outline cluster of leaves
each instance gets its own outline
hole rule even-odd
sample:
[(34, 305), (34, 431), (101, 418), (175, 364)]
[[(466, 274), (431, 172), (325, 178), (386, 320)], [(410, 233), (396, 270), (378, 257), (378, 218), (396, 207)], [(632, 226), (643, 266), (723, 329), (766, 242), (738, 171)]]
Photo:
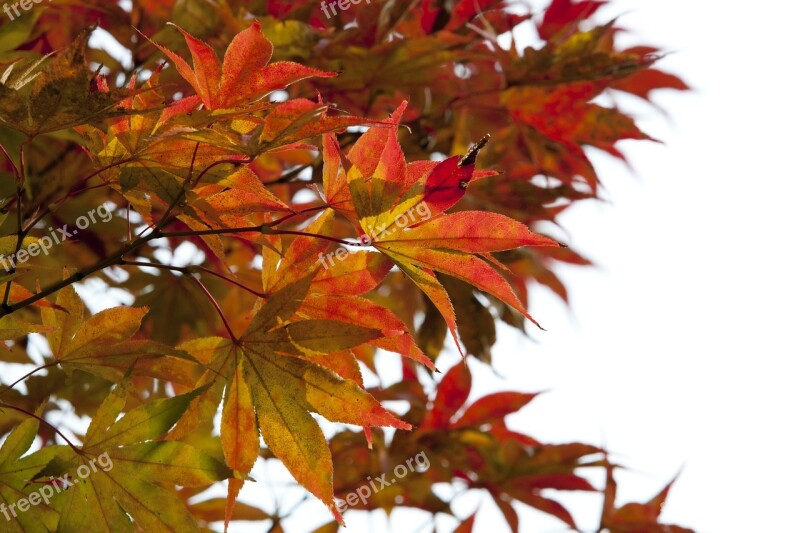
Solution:
[[(597, 490), (578, 471), (587, 467), (608, 471), (601, 526), (613, 532), (688, 531), (658, 523), (667, 489), (648, 504), (615, 506), (614, 466), (601, 448), (583, 444), (545, 444), (509, 429), (504, 420), (536, 395), (510, 392), (486, 396), (464, 407), (472, 385), (468, 367), (460, 362), (438, 381), (436, 364), (449, 336), (460, 354), (490, 364), (497, 319), (525, 331), (530, 281), (542, 283), (567, 300), (567, 292), (553, 272), (553, 261), (587, 264), (579, 255), (531, 229), (555, 218), (575, 201), (598, 197), (599, 181), (585, 150), (590, 146), (622, 158), (616, 144), (623, 139), (649, 139), (624, 112), (593, 101), (616, 90), (647, 99), (656, 88), (686, 89), (679, 79), (652, 68), (659, 51), (644, 46), (620, 51), (614, 41), (619, 27), (589, 21), (604, 2), (553, 0), (540, 16), (514, 14), (503, 0), (377, 0), (355, 4), (328, 20), (316, 0), (274, 1), (133, 0), (126, 9), (114, 2), (54, 0), (0, 26), (0, 253), (12, 267), (0, 275), (0, 362), (34, 369), (0, 389), (0, 435), (8, 435), (0, 452), (0, 503), (12, 505), (52, 477), (68, 476), (106, 452), (116, 465), (7, 523), (7, 531), (195, 531), (217, 521), (271, 519), (278, 530), (282, 517), (235, 501), (259, 458), (280, 460), (299, 484), (329, 507), (336, 520), (323, 530), (334, 531), (342, 520), (333, 498), (423, 450), (432, 464), (373, 496), (363, 509), (409, 507), (452, 515), (451, 503), (434, 495), (435, 482), (488, 491), (515, 532), (520, 526), (512, 500), (533, 507), (576, 527), (570, 512), (550, 496), (550, 490)], [(362, 371), (378, 373), (377, 350), (401, 355), (402, 381), (382, 388), (367, 388)], [(131, 303), (91, 313), (72, 285), (90, 280)], [(540, 47), (501, 47), (500, 36), (535, 21)], [(94, 23), (130, 53), (126, 59), (88, 45)], [(20, 251), (39, 244), (62, 227), (75, 237), (15, 263)], [(79, 228), (78, 218), (102, 205), (115, 215), (107, 222)], [(66, 412), (92, 419), (88, 427), (54, 427)], [(349, 426), (327, 439), (314, 415)], [(201, 496), (206, 487), (227, 480), (227, 500)], [(386, 401), (407, 401), (409, 410), (401, 414), (383, 407)], [(469, 532), (474, 515), (458, 528)]]

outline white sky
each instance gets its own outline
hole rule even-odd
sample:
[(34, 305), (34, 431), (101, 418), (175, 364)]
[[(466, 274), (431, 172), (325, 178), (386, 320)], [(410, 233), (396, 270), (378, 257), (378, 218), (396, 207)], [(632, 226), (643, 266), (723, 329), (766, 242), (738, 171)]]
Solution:
[[(799, 9), (795, 4), (773, 0), (741, 6), (720, 2), (614, 0), (601, 17), (624, 13), (621, 24), (632, 29), (634, 42), (659, 45), (673, 52), (660, 67), (679, 74), (696, 89), (692, 94), (665, 93), (656, 98), (670, 118), (641, 106), (635, 109), (642, 128), (665, 145), (634, 142), (624, 145), (635, 174), (615, 161), (597, 159), (609, 203), (583, 203), (561, 218), (573, 246), (597, 262), (598, 268), (565, 268), (561, 272), (573, 295), (571, 310), (565, 310), (555, 298), (541, 290), (533, 304), (533, 315), (548, 328), (533, 345), (507, 329), (495, 354), (497, 377), (480, 365), (472, 365), (478, 396), (497, 390), (550, 390), (513, 419), (514, 426), (541, 439), (559, 442), (577, 440), (605, 445), (632, 470), (620, 476), (620, 502), (648, 500), (682, 469), (663, 514), (666, 520), (707, 533), (800, 531), (796, 512), (800, 463), (796, 451), (798, 392), (798, 342), (796, 337), (800, 288), (797, 272), (800, 186), (796, 164), (791, 163), (800, 118), (796, 97), (795, 26)], [(431, 531), (416, 513), (396, 513), (389, 524), (381, 517), (348, 516), (349, 531)], [(598, 525), (598, 498), (580, 495), (567, 499), (579, 525), (587, 530)], [(532, 511), (521, 513), (522, 531), (565, 532), (564, 525)], [(483, 502), (475, 531), (508, 531), (500, 514), (492, 504)], [(472, 498), (455, 508), (461, 518), (473, 513), (479, 499)], [(451, 531), (456, 522), (446, 519), (436, 521), (442, 531)]]
[[(798, 5), (788, 2), (732, 3), (679, 0), (644, 2), (614, 0), (614, 10), (627, 13), (621, 21), (641, 39), (675, 51), (661, 66), (682, 75), (696, 90), (693, 94), (666, 94), (657, 100), (671, 115), (672, 124), (653, 113), (639, 112), (645, 131), (666, 142), (666, 146), (632, 142), (626, 147), (637, 176), (632, 179), (623, 166), (605, 161), (600, 165), (610, 204), (585, 204), (567, 213), (562, 222), (572, 235), (571, 244), (596, 261), (601, 269), (571, 269), (563, 273), (573, 297), (572, 316), (544, 293), (532, 311), (550, 332), (538, 336), (542, 345), (518, 350), (507, 336), (508, 355), (498, 357), (499, 369), (516, 388), (553, 390), (535, 402), (517, 422), (541, 438), (573, 438), (604, 443), (639, 473), (624, 477), (622, 498), (647, 499), (684, 466), (663, 516), (702, 532), (800, 531), (796, 513), (800, 464), (796, 451), (798, 394), (797, 327), (800, 284), (797, 274), (800, 183), (796, 164), (791, 161), (797, 142), (796, 62), (788, 53), (796, 49)], [(487, 531), (494, 525), (486, 519), (476, 531)]]

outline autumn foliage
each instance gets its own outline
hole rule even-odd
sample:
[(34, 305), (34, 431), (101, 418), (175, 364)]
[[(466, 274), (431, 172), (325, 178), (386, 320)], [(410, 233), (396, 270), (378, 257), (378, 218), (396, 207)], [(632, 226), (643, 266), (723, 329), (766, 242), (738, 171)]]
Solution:
[[(658, 522), (669, 487), (646, 504), (617, 504), (614, 463), (604, 448), (582, 443), (546, 443), (511, 429), (504, 420), (536, 398), (533, 392), (500, 392), (470, 401), (469, 358), (491, 366), (498, 320), (529, 333), (540, 329), (529, 311), (528, 286), (542, 283), (567, 301), (567, 291), (554, 272), (557, 263), (588, 264), (577, 252), (535, 231), (577, 202), (598, 197), (600, 182), (586, 151), (589, 146), (620, 158), (619, 140), (650, 140), (622, 110), (598, 104), (597, 97), (626, 93), (647, 101), (654, 89), (686, 89), (680, 79), (653, 68), (660, 51), (646, 46), (622, 49), (614, 43), (621, 28), (595, 15), (605, 2), (554, 0), (541, 11), (522, 14), (500, 0), (439, 0), (355, 2), (329, 19), (316, 0), (266, 1), (135, 0), (124, 8), (109, 0), (52, 0), (0, 25), (0, 326), (0, 436), (0, 531), (197, 531), (238, 520), (269, 520), (278, 532), (285, 510), (248, 505), (236, 500), (258, 460), (280, 461), (297, 482), (331, 510), (324, 532), (335, 532), (344, 520), (336, 500), (421, 452), (431, 463), (347, 508), (359, 511), (408, 507), (452, 515), (451, 503), (433, 492), (433, 484), (444, 483), (490, 494), (513, 531), (524, 530), (514, 506), (530, 506), (576, 528), (571, 512), (558, 501), (558, 491), (596, 491), (604, 501), (598, 527), (614, 533), (690, 531)], [(538, 44), (524, 49), (507, 40), (509, 30), (525, 28), (538, 34)], [(383, 366), (398, 369), (398, 381), (371, 386)], [(597, 488), (582, 473), (602, 471), (607, 483)], [(472, 531), (474, 516), (459, 516), (458, 532)], [(323, 432), (320, 418), (338, 424), (335, 434)], [(35, 503), (46, 484), (53, 498)], [(228, 498), (205, 491), (219, 484)], [(96, 468), (104, 456), (114, 468)]]

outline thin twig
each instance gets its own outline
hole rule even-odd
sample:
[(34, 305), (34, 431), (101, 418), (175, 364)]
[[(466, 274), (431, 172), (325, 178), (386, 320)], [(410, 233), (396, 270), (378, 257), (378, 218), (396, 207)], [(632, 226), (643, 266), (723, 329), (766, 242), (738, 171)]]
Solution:
[[(14, 275), (17, 269), (16, 263), (25, 237), (22, 218), (22, 197), (26, 180), (24, 156), (24, 148), (29, 140), (21, 143), (19, 153), (20, 164), (16, 180), (17, 190), (17, 240), (12, 261), (12, 267), (9, 274)], [(6, 284), (2, 306), (7, 306), (10, 295), (12, 280), (9, 280)]]
[(57, 361), (53, 361), (51, 362), (36, 368), (32, 370), (14, 382), (0, 390), (0, 395), (1, 395), (12, 389), (17, 385), (39, 371), (58, 365), (60, 363)]
[(52, 429), (79, 455), (83, 455), (83, 451), (75, 445), (56, 427), (40, 416), (30, 412), (22, 408), (2, 402), (0, 402), (0, 408), (7, 408), (21, 413), (36, 419), (45, 424)]
[(16, 178), (20, 177), (19, 176), (19, 170), (17, 166), (14, 161), (8, 153), (5, 147), (1, 142), (0, 144), (0, 152), (1, 152), (5, 155), (12, 167)]
[(115, 162), (95, 171), (87, 176), (79, 180), (70, 192), (52, 202), (52, 204), (45, 207), (44, 211), (28, 224), (25, 230), (26, 234), (37, 224), (49, 214), (53, 213), (67, 200), (81, 193), (97, 187), (89, 187), (76, 190), (76, 187), (84, 184), (94, 177), (110, 169), (133, 160), (132, 157)]
[(264, 186), (268, 186), (288, 183), (297, 176), (307, 169), (312, 168), (316, 166), (317, 162), (315, 162), (298, 167), (288, 172), (277, 179), (270, 182), (264, 182)]
[(304, 236), (318, 238), (339, 244), (355, 246), (364, 246), (359, 242), (353, 242), (324, 235), (306, 232), (302, 231), (273, 229), (270, 225), (265, 224), (255, 226), (235, 228), (227, 228), (191, 231), (162, 232), (162, 236), (166, 238), (217, 235), (235, 234), (253, 232), (258, 232), (267, 234), (286, 235)]
[(258, 297), (263, 298), (267, 297), (266, 293), (257, 291), (232, 278), (230, 278), (222, 274), (201, 265), (196, 265), (188, 268), (192, 270), (198, 270), (209, 274), (219, 278), (232, 284)]
[(200, 280), (195, 277), (190, 275), (189, 278), (195, 282), (201, 289), (206, 295), (212, 303), (217, 311), (229, 334), (230, 338), (234, 343), (238, 343), (238, 338), (234, 334), (219, 304), (215, 298)]
[[(181, 267), (156, 263), (137, 261), (132, 261), (120, 259), (119, 264), (168, 270), (178, 272), (189, 277), (192, 281), (196, 282), (215, 307), (228, 331), (232, 340), (235, 341), (237, 340), (220, 306), (214, 297), (201, 281), (192, 275), (192, 269), (198, 267)], [(205, 268), (206, 271), (216, 275), (218, 274)], [(225, 280), (224, 276), (218, 275)], [(242, 287), (247, 289), (247, 287)]]

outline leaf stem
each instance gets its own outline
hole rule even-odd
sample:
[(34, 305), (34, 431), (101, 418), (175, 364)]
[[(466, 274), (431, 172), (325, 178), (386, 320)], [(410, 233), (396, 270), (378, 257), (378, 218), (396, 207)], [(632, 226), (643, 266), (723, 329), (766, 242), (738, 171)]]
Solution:
[(264, 297), (264, 293), (258, 293), (247, 287), (235, 281), (204, 267), (197, 266), (187, 267), (181, 267), (156, 263), (120, 259), (119, 264), (124, 266), (125, 265), (145, 267), (168, 270), (178, 272), (190, 278), (199, 285), (201, 289), (213, 304), (220, 316), (233, 341), (237, 340), (220, 306), (214, 297), (201, 281), (193, 276), (193, 270), (199, 269), (219, 277), (249, 291), (258, 296)]
[(0, 310), (0, 317), (8, 315), (19, 309), (26, 307), (66, 287), (82, 280), (93, 273), (119, 263), (120, 258), (132, 252), (150, 241), (162, 237), (160, 230), (155, 230), (144, 237), (140, 237), (120, 249), (115, 253), (97, 262), (93, 265), (75, 273), (71, 276), (46, 288), (40, 292), (22, 301), (12, 305), (4, 304)]
[(129, 254), (152, 240), (162, 238), (233, 234), (251, 232), (259, 232), (273, 234), (303, 236), (317, 238), (340, 244), (354, 246), (364, 246), (359, 242), (352, 242), (324, 235), (300, 231), (272, 229), (270, 222), (262, 225), (247, 227), (191, 231), (163, 232), (158, 225), (146, 236), (138, 238), (111, 255), (61, 281), (22, 301), (12, 305), (5, 302), (0, 309), (0, 317), (6, 316), (18, 310), (34, 303), (74, 283), (81, 281), (88, 276), (107, 267), (119, 264), (123, 257)]
[(169, 270), (179, 272), (185, 275), (190, 275), (197, 271), (204, 272), (230, 283), (258, 297), (263, 298), (267, 297), (266, 293), (259, 292), (234, 279), (217, 272), (201, 265), (193, 265), (185, 267), (181, 267), (157, 263), (138, 261), (123, 260), (119, 264)]
[(235, 234), (253, 232), (258, 232), (267, 234), (288, 235), (302, 236), (318, 238), (339, 244), (355, 246), (363, 246), (362, 243), (349, 241), (329, 236), (301, 231), (273, 229), (270, 223), (260, 225), (236, 228), (226, 228), (203, 230), (199, 230), (168, 232), (163, 232), (162, 236), (166, 238), (215, 235)]
[[(0, 317), (6, 316), (18, 310), (26, 307), (74, 283), (81, 281), (90, 275), (111, 266), (120, 264), (124, 257), (153, 240), (168, 237), (187, 237), (209, 235), (219, 235), (255, 232), (313, 237), (345, 245), (360, 246), (361, 243), (351, 242), (328, 236), (299, 231), (285, 230), (275, 230), (273, 227), (295, 216), (328, 207), (326, 205), (316, 206), (293, 213), (275, 221), (256, 226), (239, 228), (229, 228), (191, 231), (165, 232), (161, 230), (175, 217), (168, 216), (186, 192), (182, 191), (173, 201), (164, 216), (146, 236), (139, 236), (109, 256), (44, 289), (40, 292), (22, 301), (10, 305), (7, 298), (10, 293), (10, 281), (7, 285), (6, 297), (0, 309)], [(227, 163), (238, 165), (247, 163), (244, 161), (227, 159), (212, 163), (201, 172), (193, 182), (197, 183), (214, 167)], [(96, 175), (103, 169), (92, 174)]]
[(238, 343), (238, 339), (233, 332), (231, 327), (226, 318), (223, 311), (215, 298), (200, 280), (193, 276), (189, 275), (190, 279), (195, 282), (206, 295), (213, 305), (217, 311), (229, 334), (230, 338), (234, 343)]
[[(6, 316), (19, 309), (23, 308), (52, 294), (65, 287), (82, 280), (86, 277), (98, 271), (119, 263), (120, 259), (152, 240), (163, 237), (161, 229), (170, 222), (169, 212), (178, 204), (185, 194), (185, 189), (174, 200), (162, 219), (153, 229), (151, 233), (144, 237), (140, 237), (126, 245), (113, 254), (80, 271), (69, 277), (48, 287), (39, 293), (13, 305), (9, 305), (8, 300), (10, 293), (11, 281), (7, 283), (4, 299), (0, 309), (0, 317)], [(243, 162), (236, 160), (226, 160), (213, 162), (198, 175), (197, 181), (211, 169), (221, 164), (228, 163), (238, 164)], [(18, 243), (17, 252), (21, 246), (24, 235), (20, 226), (18, 233)], [(18, 186), (18, 206), (21, 202), (21, 190)], [(87, 177), (84, 181), (99, 173), (102, 169)], [(18, 222), (21, 215), (21, 209), (18, 209)], [(17, 268), (13, 268), (10, 274), (14, 274)]]
[[(23, 228), (22, 211), (22, 196), (24, 191), (26, 175), (25, 171), (24, 152), (25, 146), (31, 140), (29, 139), (20, 143), (19, 156), (19, 168), (16, 181), (17, 189), (17, 240), (14, 253), (13, 254), (12, 267), (9, 273), (11, 275), (15, 274), (17, 269), (16, 264), (16, 260), (25, 238), (25, 232)], [(7, 306), (10, 295), (12, 280), (9, 280), (6, 284), (3, 299), (2, 308)]]
[(258, 297), (262, 298), (266, 298), (266, 293), (257, 291), (232, 278), (230, 278), (222, 274), (201, 265), (196, 265), (188, 268), (191, 270), (198, 270), (209, 274), (219, 278), (232, 284)]
[(32, 370), (9, 385), (5, 386), (0, 392), (0, 396), (1, 395), (12, 389), (17, 385), (29, 377), (38, 372), (47, 368), (53, 367), (58, 365), (60, 363), (57, 361), (53, 361), (43, 365)]
[[(73, 198), (79, 194), (91, 190), (108, 186), (108, 182), (78, 189), (74, 188), (68, 193), (50, 204), (45, 206), (44, 210), (26, 226), (25, 231), (26, 235), (42, 220), (48, 215), (53, 213), (65, 202), (69, 199)], [(100, 172), (110, 169), (111, 167), (107, 167), (93, 174), (79, 183), (80, 184), (85, 183), (89, 179)]]
[(12, 167), (15, 175), (15, 177), (19, 178), (20, 173), (18, 168), (16, 164), (7, 151), (5, 147), (1, 142), (0, 144), (0, 152), (2, 152), (8, 160)]
[(79, 455), (83, 455), (83, 452), (74, 444), (56, 427), (40, 416), (27, 410), (4, 402), (0, 402), (0, 409), (7, 408), (36, 419), (45, 424), (52, 429)]
[(274, 180), (269, 182), (265, 182), (264, 185), (267, 186), (282, 184), (287, 183), (307, 169), (315, 167), (317, 164), (317, 162), (313, 162), (308, 164), (297, 167), (289, 171), (285, 174)]

